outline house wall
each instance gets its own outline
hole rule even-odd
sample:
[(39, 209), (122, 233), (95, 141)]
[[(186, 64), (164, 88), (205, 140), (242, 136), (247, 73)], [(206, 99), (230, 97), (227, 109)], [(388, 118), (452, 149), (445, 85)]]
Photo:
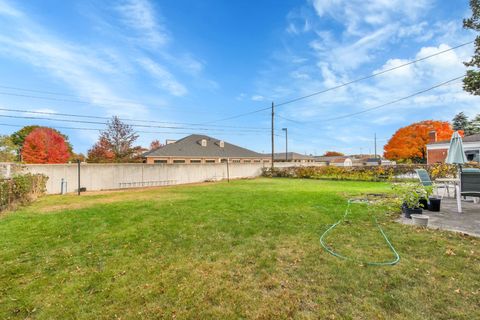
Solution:
[[(207, 163), (207, 160), (213, 160), (217, 163), (221, 163), (221, 160), (226, 158), (219, 158), (213, 157), (209, 158), (197, 157), (146, 157), (146, 164), (155, 164), (155, 160), (166, 160), (168, 164), (173, 164), (175, 160), (184, 160), (186, 164), (199, 164), (197, 163), (191, 163), (191, 160), (200, 160), (202, 164)], [(228, 159), (230, 163), (269, 163), (271, 159), (251, 158), (237, 158), (233, 157)], [(241, 162), (235, 162), (239, 160)]]
[(448, 150), (449, 149), (429, 149), (431, 150), (427, 150), (427, 164), (444, 163), (447, 156)]

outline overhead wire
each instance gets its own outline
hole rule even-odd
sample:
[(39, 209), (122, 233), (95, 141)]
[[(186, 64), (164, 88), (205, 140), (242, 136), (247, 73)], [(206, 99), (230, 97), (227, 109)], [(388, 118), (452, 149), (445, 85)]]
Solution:
[[(111, 117), (100, 116), (88, 115), (84, 115), (68, 113), (63, 113), (47, 111), (31, 110), (12, 108), (8, 108), (0, 107), (0, 111), (35, 114), (50, 115), (70, 117), (79, 118), (86, 118), (107, 120), (111, 120)], [(204, 124), (198, 123), (177, 122), (165, 121), (150, 120), (142, 119), (120, 118), (120, 120), (125, 121), (131, 122), (152, 123), (179, 125), (204, 126)], [(264, 127), (234, 126), (230, 125), (209, 125), (210, 127), (229, 128), (252, 129), (266, 130), (270, 130), (270, 128)]]
[[(373, 78), (386, 73), (394, 71), (399, 69), (431, 58), (457, 49), (466, 46), (475, 42), (474, 39), (473, 41), (469, 41), (453, 47), (422, 57), (397, 66), (382, 70), (382, 71), (375, 72), (369, 75), (360, 77), (350, 81), (331, 87), (302, 96), (289, 100), (279, 103), (275, 104), (275, 107), (279, 107), (318, 95), (334, 90), (362, 81)], [(223, 118), (210, 121), (205, 123), (210, 123), (230, 120), (264, 111), (271, 110), (271, 106), (263, 108)]]
[[(328, 118), (316, 121), (315, 123), (322, 122), (328, 122), (332, 121), (346, 118), (365, 113), (375, 110), (397, 103), (433, 90), (440, 87), (450, 84), (455, 81), (461, 79), (465, 77), (465, 75), (462, 75), (435, 85), (433, 86), (403, 97), (384, 103), (374, 107), (369, 108), (359, 111), (335, 117)], [(303, 124), (313, 123), (312, 121), (300, 121), (291, 119), (278, 115), (281, 118), (285, 120), (298, 123)]]
[[(235, 130), (219, 128), (217, 129), (212, 128), (196, 127), (195, 128), (189, 127), (184, 127), (152, 125), (132, 124), (128, 124), (133, 127), (148, 128), (158, 128), (176, 130), (180, 130), (191, 129), (201, 131), (205, 131), (228, 132), (232, 133), (237, 132), (244, 132), (259, 133), (259, 130), (247, 129), (239, 129)], [(55, 121), (60, 122), (80, 123), (89, 124), (99, 124), (106, 125), (109, 123), (105, 122), (93, 121), (79, 120), (67, 119), (53, 118), (30, 116), (19, 116), (0, 114), (0, 118), (26, 119), (35, 120)]]
[[(78, 127), (56, 126), (50, 126), (55, 129), (70, 130), (92, 131), (95, 131), (100, 132), (104, 130), (104, 128), (94, 128)], [(138, 133), (157, 134), (168, 134), (173, 135), (184, 134), (188, 135), (195, 134), (199, 134), (195, 132), (180, 132), (158, 131), (149, 131), (137, 130), (134, 132)], [(28, 124), (19, 125), (3, 123), (0, 123), (0, 126), (12, 127), (21, 128)], [(240, 135), (249, 136), (252, 134), (244, 133), (235, 133), (235, 135)], [(275, 134), (277, 135), (275, 136), (281, 136), (279, 135)], [(223, 133), (218, 133), (221, 134)]]

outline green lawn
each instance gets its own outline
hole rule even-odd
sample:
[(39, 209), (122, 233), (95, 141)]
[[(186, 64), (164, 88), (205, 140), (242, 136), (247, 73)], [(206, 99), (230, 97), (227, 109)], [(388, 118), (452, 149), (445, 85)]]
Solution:
[(480, 240), (447, 232), (417, 229), (392, 222), (394, 217), (378, 210), (369, 213), (365, 205), (356, 204), (350, 217), (329, 235), (327, 241), (335, 250), (361, 260), (389, 260), (392, 255), (370, 217), (375, 214), (401, 256), (400, 264), (388, 267), (373, 267), (336, 258), (323, 251), (318, 240), (322, 232), (343, 215), (348, 197), (368, 193), (391, 192), (388, 184), (381, 183), (274, 179), (259, 179), (153, 189), (64, 196), (47, 196), (20, 210), (0, 216), (0, 319), (187, 319), (240, 319), (480, 319)]

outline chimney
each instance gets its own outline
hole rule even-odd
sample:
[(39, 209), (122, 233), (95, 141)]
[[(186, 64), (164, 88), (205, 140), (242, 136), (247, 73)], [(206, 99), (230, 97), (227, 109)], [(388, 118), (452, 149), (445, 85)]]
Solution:
[(168, 139), (166, 139), (166, 145), (171, 144), (176, 142), (176, 140)]
[(201, 145), (202, 147), (206, 147), (207, 145), (207, 140), (206, 139), (202, 139), (201, 141)]
[(223, 141), (219, 141), (219, 144), (220, 148), (224, 148), (224, 141), (222, 140)]
[(433, 143), (437, 142), (437, 135), (436, 131), (430, 131), (429, 134), (429, 143)]

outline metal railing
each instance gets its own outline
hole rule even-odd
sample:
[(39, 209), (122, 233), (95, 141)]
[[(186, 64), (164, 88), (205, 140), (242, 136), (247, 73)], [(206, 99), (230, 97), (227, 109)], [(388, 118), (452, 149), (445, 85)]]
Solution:
[(173, 185), (177, 184), (177, 180), (160, 180), (156, 181), (142, 181), (124, 182), (120, 182), (119, 184), (119, 188), (132, 188), (145, 187), (164, 186)]

